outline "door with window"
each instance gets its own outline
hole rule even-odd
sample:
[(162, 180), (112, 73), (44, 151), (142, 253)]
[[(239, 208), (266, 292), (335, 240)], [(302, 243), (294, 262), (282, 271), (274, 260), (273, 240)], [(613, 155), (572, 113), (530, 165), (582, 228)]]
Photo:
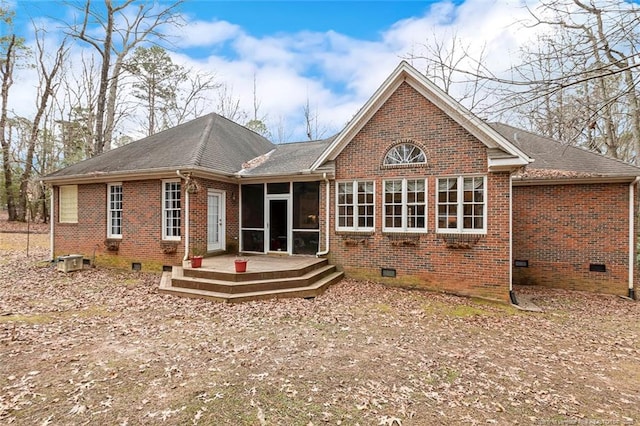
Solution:
[(207, 251), (225, 250), (225, 225), (224, 192), (219, 191), (209, 190), (208, 192), (207, 215)]
[(289, 242), (289, 231), (290, 227), (289, 220), (289, 196), (285, 197), (268, 197), (268, 215), (267, 224), (269, 239), (268, 251), (273, 252), (281, 252), (290, 253)]

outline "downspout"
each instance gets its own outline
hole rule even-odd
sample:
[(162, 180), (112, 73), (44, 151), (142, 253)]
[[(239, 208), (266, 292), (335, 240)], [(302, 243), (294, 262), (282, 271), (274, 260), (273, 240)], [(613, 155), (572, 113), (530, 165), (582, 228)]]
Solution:
[(50, 258), (52, 262), (54, 259), (54, 255), (55, 251), (54, 246), (54, 229), (55, 213), (54, 209), (55, 203), (54, 196), (55, 198), (55, 192), (53, 184), (51, 187), (50, 208), (50, 219), (49, 217), (50, 223)]
[[(189, 225), (189, 191), (185, 191), (185, 244), (183, 262), (189, 259), (189, 233), (190, 232)], [(188, 177), (182, 174), (180, 170), (176, 170), (176, 174), (181, 178), (185, 180), (185, 182), (188, 181)]]
[(511, 303), (518, 306), (518, 302), (515, 294), (513, 290), (513, 175), (514, 174), (510, 173), (509, 178), (509, 295)]
[(635, 300), (634, 279), (635, 257), (635, 186), (640, 181), (640, 177), (636, 177), (633, 182), (630, 183), (629, 188), (629, 260), (628, 283), (628, 297)]
[(330, 240), (329, 236), (330, 226), (330, 187), (329, 180), (326, 173), (323, 173), (323, 177), (325, 184), (325, 245), (325, 249), (316, 253), (316, 257), (327, 255), (329, 252), (329, 248)]

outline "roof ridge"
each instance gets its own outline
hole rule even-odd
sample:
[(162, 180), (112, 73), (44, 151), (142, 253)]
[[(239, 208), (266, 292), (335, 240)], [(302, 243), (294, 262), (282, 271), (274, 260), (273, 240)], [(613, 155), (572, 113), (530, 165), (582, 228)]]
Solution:
[(212, 131), (215, 119), (215, 117), (218, 115), (214, 113), (210, 113), (208, 122), (203, 132), (198, 144), (198, 147), (195, 153), (194, 165), (200, 165), (201, 162), (204, 155), (205, 149), (210, 135)]

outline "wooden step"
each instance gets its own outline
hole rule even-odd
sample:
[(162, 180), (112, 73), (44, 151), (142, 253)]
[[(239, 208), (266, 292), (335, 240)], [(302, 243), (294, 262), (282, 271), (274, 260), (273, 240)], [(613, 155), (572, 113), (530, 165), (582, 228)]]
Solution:
[(315, 297), (323, 293), (327, 287), (341, 280), (344, 274), (340, 271), (334, 271), (329, 274), (309, 285), (300, 287), (276, 289), (277, 290), (266, 290), (232, 294), (196, 289), (171, 286), (171, 275), (168, 271), (163, 276), (159, 290), (160, 293), (169, 294), (185, 297), (203, 298), (223, 302), (234, 303), (277, 298), (288, 298), (299, 297), (306, 298)]
[(171, 279), (173, 287), (187, 288), (220, 293), (235, 294), (264, 291), (306, 287), (334, 272), (335, 272), (335, 266), (326, 264), (318, 268), (313, 269), (300, 276), (280, 278), (257, 279), (245, 281), (228, 281), (220, 279), (214, 279), (185, 276), (184, 271), (179, 268), (174, 268)]

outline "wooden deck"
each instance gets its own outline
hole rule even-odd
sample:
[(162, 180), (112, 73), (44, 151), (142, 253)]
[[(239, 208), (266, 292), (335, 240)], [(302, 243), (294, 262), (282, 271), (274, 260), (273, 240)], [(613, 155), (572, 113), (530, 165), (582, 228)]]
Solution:
[(297, 297), (311, 298), (319, 295), (330, 285), (342, 279), (343, 273), (339, 271), (325, 259), (308, 256), (263, 255), (242, 256), (248, 260), (246, 272), (235, 272), (235, 262), (237, 256), (226, 256), (204, 257), (201, 268), (192, 268), (190, 262), (185, 262), (182, 267), (173, 267), (173, 271), (164, 273), (159, 288), (160, 292), (179, 296), (204, 298), (224, 302), (240, 302), (263, 299)]

